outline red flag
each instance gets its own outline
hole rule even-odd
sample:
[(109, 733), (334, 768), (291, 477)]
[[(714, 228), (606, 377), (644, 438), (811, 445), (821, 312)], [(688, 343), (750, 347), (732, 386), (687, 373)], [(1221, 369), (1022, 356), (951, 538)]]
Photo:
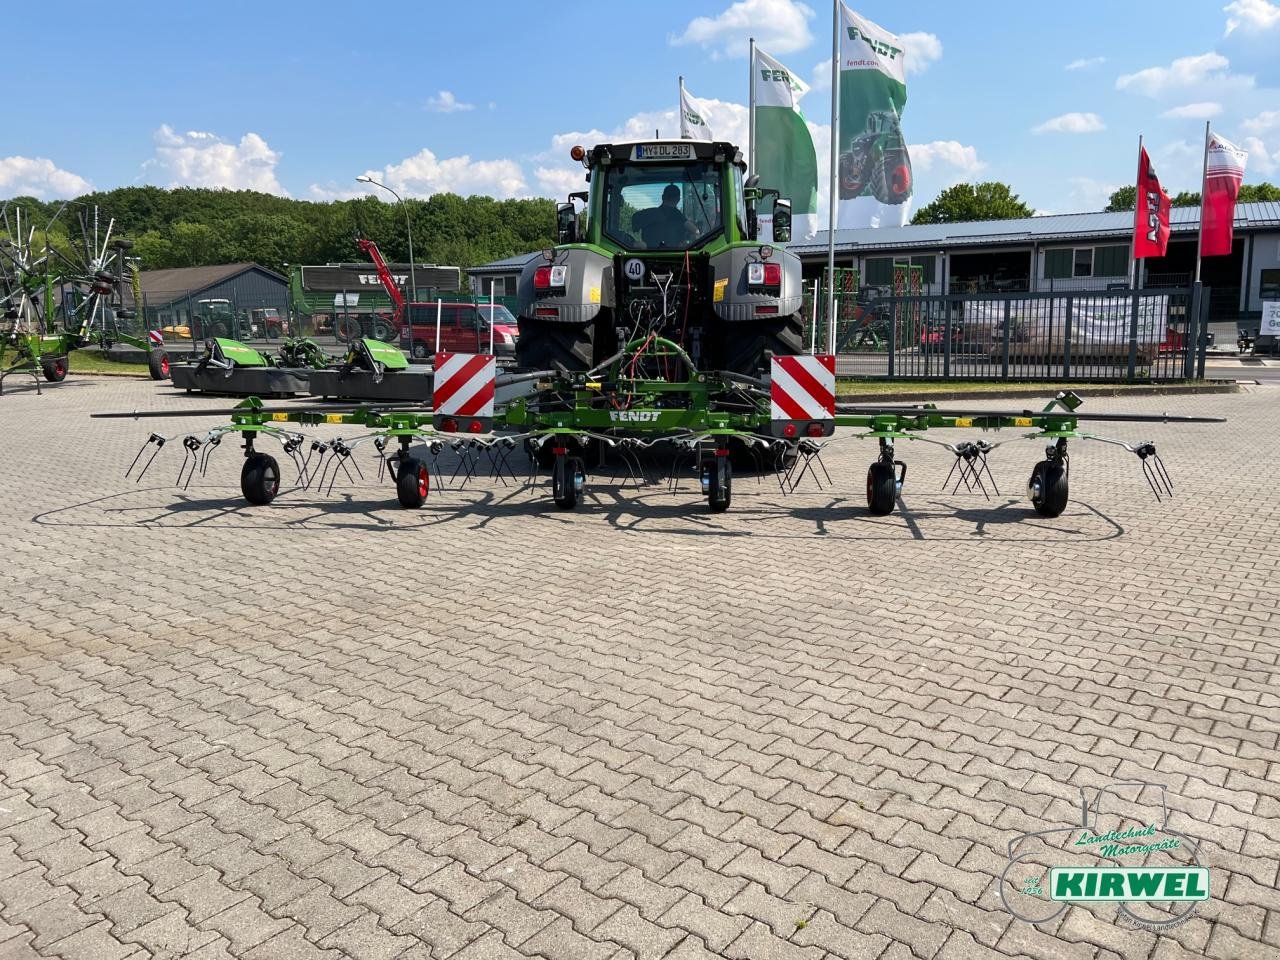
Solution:
[(1139, 169), (1137, 181), (1133, 248), (1135, 259), (1165, 256), (1170, 232), (1170, 198), (1161, 186), (1145, 148), (1140, 149)]
[(1218, 135), (1213, 135), (1209, 144), (1206, 159), (1201, 215), (1200, 256), (1222, 256), (1231, 254), (1233, 234), (1234, 210), (1245, 169), (1248, 153)]

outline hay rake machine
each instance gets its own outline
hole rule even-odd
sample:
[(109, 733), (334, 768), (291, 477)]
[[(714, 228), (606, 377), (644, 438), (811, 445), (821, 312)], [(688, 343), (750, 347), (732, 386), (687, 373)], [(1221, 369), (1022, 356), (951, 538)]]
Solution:
[[(649, 478), (641, 461), (664, 449), (670, 454), (672, 481), (691, 468), (713, 513), (725, 511), (731, 504), (734, 463), (776, 475), (783, 494), (793, 491), (807, 476), (819, 485), (830, 478), (821, 456), (831, 443), (876, 440), (878, 451), (865, 476), (868, 510), (877, 516), (892, 513), (906, 478), (906, 465), (898, 456), (899, 441), (940, 445), (956, 458), (944, 486), (985, 494), (999, 493), (987, 458), (998, 448), (1014, 441), (1045, 442), (1044, 458), (1034, 465), (1027, 492), (1036, 515), (1060, 516), (1069, 500), (1069, 441), (1095, 441), (1120, 447), (1135, 456), (1157, 500), (1173, 495), (1173, 484), (1152, 442), (1133, 444), (1080, 430), (1082, 421), (1185, 423), (1221, 422), (1221, 418), (1113, 413), (1081, 415), (1079, 396), (1061, 392), (1040, 411), (949, 410), (931, 406), (836, 404), (834, 356), (773, 357), (768, 380), (736, 373), (699, 371), (678, 343), (654, 336), (632, 342), (599, 367), (578, 375), (541, 371), (497, 377), (492, 355), (438, 354), (435, 359), (433, 405), (268, 408), (254, 397), (227, 411), (94, 414), (98, 417), (225, 415), (229, 422), (181, 439), (186, 456), (178, 481), (187, 484), (226, 437), (238, 436), (243, 447), (242, 492), (250, 504), (270, 504), (282, 487), (279, 461), (256, 446), (264, 440), (275, 441), (295, 465), (298, 485), (331, 489), (339, 471), (349, 472), (357, 449), (369, 443), (378, 451), (380, 475), (390, 475), (402, 507), (419, 508), (429, 496), (441, 451), (451, 451), (460, 458), (450, 479), (475, 480), (487, 463), (490, 477), (516, 479), (509, 457), (520, 446), (528, 453), (532, 471), (549, 471), (551, 496), (558, 508), (571, 509), (581, 501), (589, 476), (614, 455), (636, 485)], [(979, 431), (1026, 430), (1006, 440), (968, 439), (956, 443), (925, 435), (934, 430), (967, 429)], [(152, 432), (128, 470), (139, 480), (169, 438)], [(355, 427), (362, 432), (352, 438), (327, 440), (298, 429), (327, 424)], [(531, 391), (494, 409), (495, 387), (525, 381)], [(850, 434), (835, 437), (836, 428), (850, 428)]]
[(138, 313), (124, 306), (124, 285), (131, 284), (135, 305), (140, 301), (136, 261), (129, 256), (133, 242), (115, 235), (115, 220), (101, 220), (97, 208), (68, 201), (38, 230), (15, 202), (0, 204), (0, 391), (6, 378), (14, 374), (31, 374), (39, 393), (41, 379), (56, 383), (66, 378), (69, 352), (95, 343), (104, 349), (119, 341), (148, 352), (151, 377), (158, 380), (168, 376), (168, 358), (156, 334), (135, 335), (131, 330)]

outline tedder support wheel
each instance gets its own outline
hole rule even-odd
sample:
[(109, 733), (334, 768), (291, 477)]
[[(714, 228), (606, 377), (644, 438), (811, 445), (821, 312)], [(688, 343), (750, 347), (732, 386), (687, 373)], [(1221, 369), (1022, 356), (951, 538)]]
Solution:
[(560, 509), (569, 510), (574, 508), (578, 503), (585, 478), (583, 463), (580, 458), (559, 454), (556, 458), (552, 472), (553, 500)]
[(1044, 459), (1036, 464), (1028, 484), (1028, 494), (1036, 513), (1041, 516), (1052, 518), (1060, 516), (1064, 511), (1068, 501), (1068, 481), (1065, 469), (1062, 464)]
[(401, 460), (396, 479), (397, 498), (401, 506), (410, 509), (420, 508), (428, 497), (430, 486), (429, 470), (423, 461), (411, 457)]
[(280, 482), (280, 470), (275, 458), (265, 453), (253, 452), (246, 457), (242, 470), (241, 485), (243, 495), (251, 504), (260, 506), (270, 504), (279, 492)]
[(883, 461), (878, 461), (870, 465), (867, 476), (867, 502), (870, 513), (874, 515), (888, 515), (893, 511), (897, 496), (897, 477), (894, 464)]
[(160, 348), (155, 348), (150, 351), (148, 358), (149, 373), (152, 380), (167, 380), (170, 375), (170, 362), (166, 351)]
[(42, 360), (42, 373), (46, 380), (50, 382), (60, 382), (64, 380), (68, 371), (68, 360), (66, 356), (60, 357), (49, 358)]
[(717, 513), (726, 511), (731, 504), (732, 488), (732, 467), (729, 454), (718, 454), (706, 467), (708, 474), (708, 483), (707, 492), (710, 510)]

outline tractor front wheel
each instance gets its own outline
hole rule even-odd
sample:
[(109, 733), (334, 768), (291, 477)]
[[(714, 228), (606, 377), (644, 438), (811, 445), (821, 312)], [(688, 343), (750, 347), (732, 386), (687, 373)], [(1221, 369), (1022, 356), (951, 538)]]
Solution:
[(265, 453), (255, 452), (248, 455), (242, 468), (241, 483), (242, 492), (246, 500), (253, 505), (262, 506), (272, 503), (279, 491), (280, 485), (280, 470), (275, 458)]
[(415, 458), (409, 457), (401, 461), (396, 479), (397, 497), (401, 506), (408, 509), (416, 509), (421, 507), (429, 495), (430, 483), (429, 470), (424, 462)]
[(168, 379), (170, 375), (170, 362), (166, 351), (160, 348), (155, 348), (150, 351), (148, 358), (149, 372), (151, 379), (158, 381)]
[(64, 356), (43, 359), (41, 365), (44, 378), (49, 382), (60, 382), (64, 380), (68, 371), (68, 358)]

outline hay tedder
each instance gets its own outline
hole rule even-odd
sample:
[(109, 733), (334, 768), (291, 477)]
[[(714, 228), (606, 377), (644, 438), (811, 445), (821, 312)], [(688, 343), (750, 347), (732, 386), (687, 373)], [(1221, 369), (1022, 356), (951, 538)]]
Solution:
[[(865, 475), (868, 510), (877, 515), (892, 513), (906, 478), (906, 464), (898, 457), (898, 440), (937, 444), (955, 455), (955, 464), (943, 485), (985, 494), (998, 493), (987, 459), (996, 448), (1018, 439), (1044, 442), (1044, 456), (1032, 469), (1027, 492), (1036, 515), (1060, 516), (1068, 501), (1069, 440), (1090, 440), (1115, 445), (1135, 455), (1157, 500), (1173, 495), (1173, 484), (1152, 442), (1134, 444), (1082, 431), (1083, 421), (1212, 422), (1217, 418), (1113, 413), (1080, 414), (1078, 395), (1060, 392), (1043, 410), (1006, 411), (836, 404), (834, 356), (773, 357), (768, 377), (698, 370), (680, 345), (659, 336), (630, 342), (606, 363), (584, 373), (565, 375), (545, 370), (497, 377), (493, 355), (440, 354), (435, 357), (435, 406), (267, 407), (254, 397), (219, 413), (229, 422), (181, 437), (185, 458), (177, 480), (187, 486), (226, 437), (238, 437), (244, 450), (241, 490), (250, 504), (266, 505), (276, 498), (284, 483), (278, 458), (257, 448), (264, 439), (277, 443), (296, 468), (296, 486), (332, 489), (340, 470), (348, 473), (359, 449), (369, 443), (377, 451), (379, 476), (390, 476), (401, 507), (422, 507), (441, 469), (438, 458), (447, 451), (457, 457), (451, 480), (480, 483), (487, 466), (489, 478), (517, 480), (510, 456), (521, 447), (529, 455), (531, 483), (538, 469), (550, 473), (550, 494), (558, 508), (571, 509), (582, 500), (591, 476), (609, 468), (639, 486), (654, 482), (648, 466), (665, 458), (671, 468), (661, 478), (672, 484), (693, 473), (713, 513), (730, 507), (734, 466), (777, 476), (782, 493), (793, 491), (806, 477), (830, 479), (821, 457), (828, 444), (857, 439), (875, 440), (878, 450)], [(126, 472), (139, 480), (172, 437), (151, 433)], [(939, 429), (1023, 430), (1019, 436), (993, 442), (978, 437), (951, 442), (927, 435)], [(156, 413), (107, 413), (98, 417), (192, 417), (204, 414), (185, 410)], [(495, 406), (495, 391), (523, 382), (531, 387), (525, 394)], [(353, 428), (357, 435), (325, 438), (305, 429), (322, 425)]]

